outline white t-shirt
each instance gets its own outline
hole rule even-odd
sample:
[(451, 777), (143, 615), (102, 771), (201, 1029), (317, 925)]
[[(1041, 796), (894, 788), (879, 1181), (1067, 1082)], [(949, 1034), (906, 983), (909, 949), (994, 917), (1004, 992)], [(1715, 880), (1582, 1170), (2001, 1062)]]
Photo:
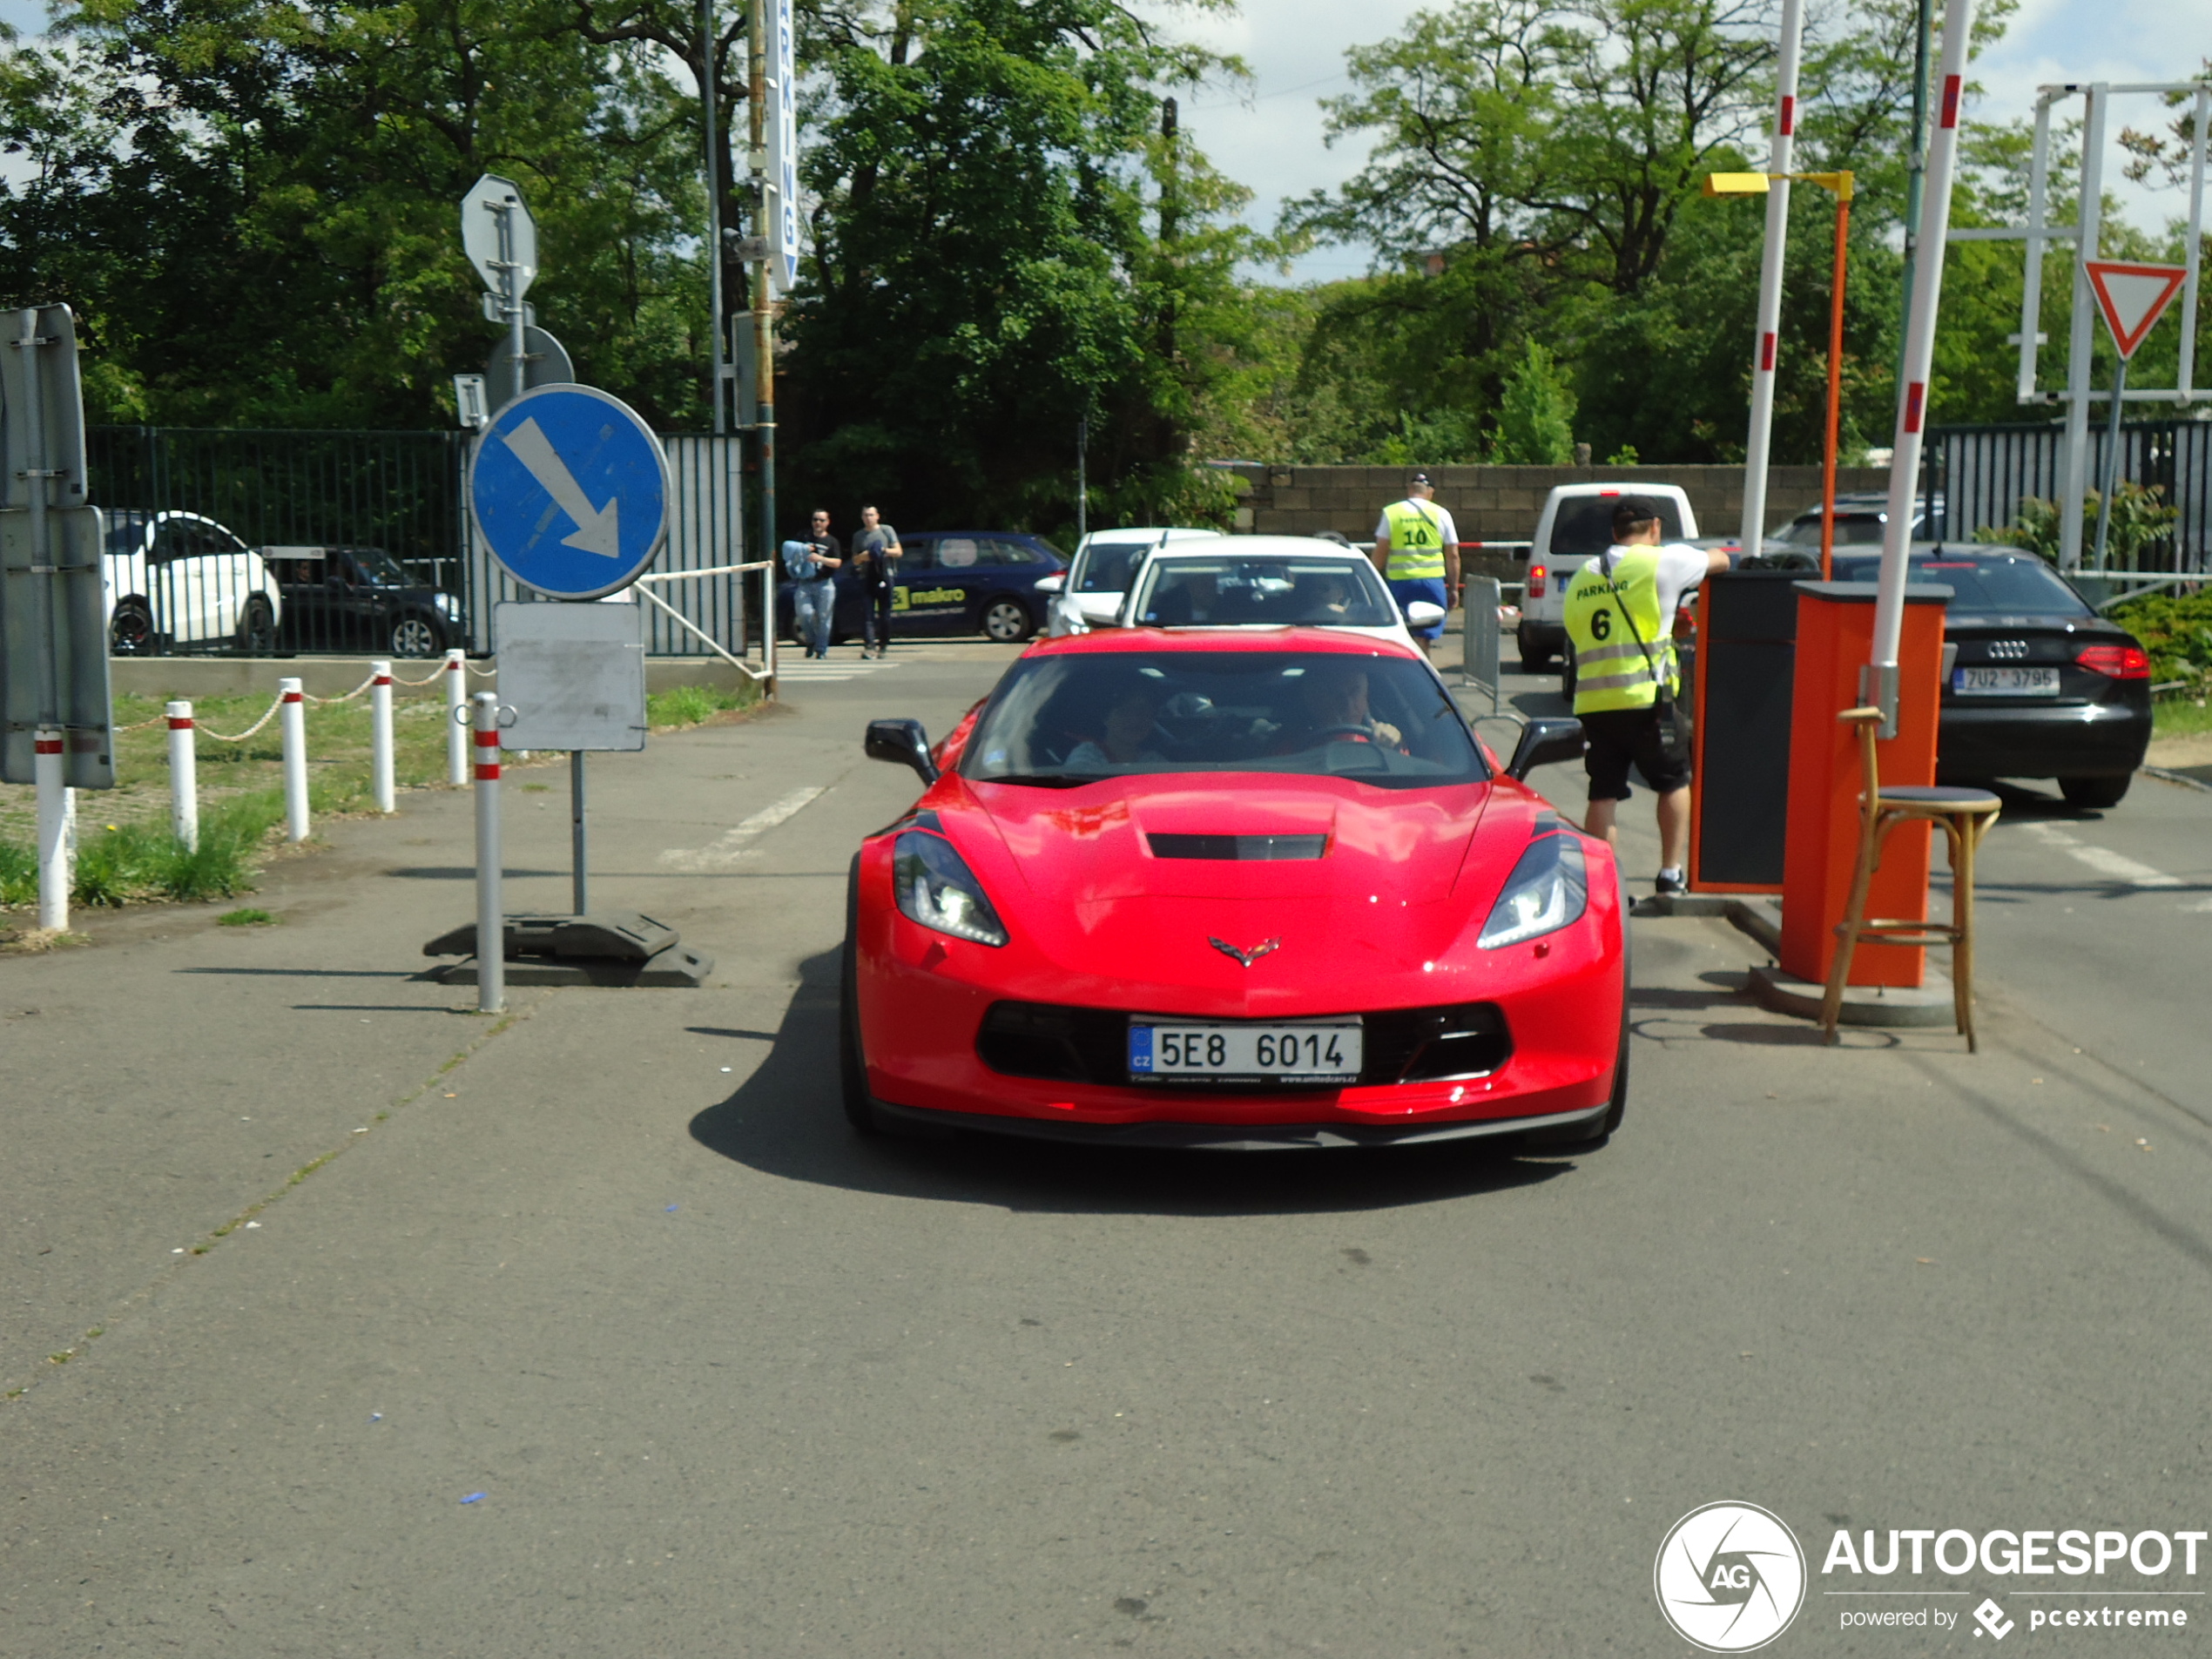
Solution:
[[(1706, 552), (1683, 543), (1657, 545), (1658, 564), (1656, 575), (1661, 619), (1660, 638), (1670, 638), (1682, 596), (1701, 584), (1709, 572), (1710, 562)], [(1615, 544), (1587, 566), (1608, 576), (1622, 556), (1645, 549)]]
[[(1418, 502), (1419, 509), (1427, 515), (1439, 527), (1441, 543), (1447, 546), (1456, 544), (1459, 539), (1454, 523), (1450, 514), (1431, 499)], [(1379, 517), (1372, 538), (1379, 543), (1389, 535), (1388, 512), (1386, 509)]]

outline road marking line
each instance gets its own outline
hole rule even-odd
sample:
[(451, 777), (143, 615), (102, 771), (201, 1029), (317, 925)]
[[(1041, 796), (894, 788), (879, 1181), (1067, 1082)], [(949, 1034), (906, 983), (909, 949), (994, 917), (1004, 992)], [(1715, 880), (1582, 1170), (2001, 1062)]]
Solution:
[(704, 848), (671, 849), (659, 853), (658, 863), (664, 868), (697, 873), (731, 869), (747, 853), (746, 842), (785, 822), (826, 792), (826, 786), (808, 786), (795, 791), (751, 815)]
[(2100, 873), (2145, 888), (2178, 887), (2186, 884), (2180, 879), (2109, 849), (2084, 843), (2059, 826), (2032, 821), (2020, 826), (2030, 837), (2066, 852), (2071, 858)]

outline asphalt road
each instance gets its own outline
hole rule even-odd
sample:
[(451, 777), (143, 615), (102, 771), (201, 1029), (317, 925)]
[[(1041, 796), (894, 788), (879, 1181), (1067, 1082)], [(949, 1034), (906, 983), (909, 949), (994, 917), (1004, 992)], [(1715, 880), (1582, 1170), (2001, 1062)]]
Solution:
[[(91, 949), (0, 961), (6, 1163), (0, 1421), (0, 1653), (34, 1655), (1031, 1655), (1101, 1647), (1181, 1655), (1569, 1655), (1683, 1652), (1652, 1605), (1652, 1557), (1677, 1515), (1727, 1497), (1777, 1511), (1813, 1554), (1813, 1595), (1774, 1653), (1969, 1648), (1971, 1632), (1845, 1631), (1817, 1564), (1834, 1527), (2204, 1527), (2212, 1165), (2195, 1021), (2212, 798), (2148, 783), (2102, 818), (2020, 802), (1985, 859), (1984, 1052), (1969, 1058), (1948, 1033), (1859, 1034), (1834, 1051), (1738, 991), (1755, 948), (1719, 921), (1638, 922), (1633, 1105), (1612, 1147), (1583, 1161), (1503, 1159), (1471, 1148), (1237, 1159), (856, 1141), (835, 1104), (833, 971), (849, 848), (913, 798), (911, 775), (860, 758), (866, 717), (914, 713), (937, 732), (992, 680), (1005, 653), (953, 646), (851, 678), (795, 683), (785, 710), (593, 763), (598, 901), (661, 915), (718, 961), (703, 991), (519, 991), (505, 1023), (461, 1012), (469, 997), (411, 979), (421, 941), (468, 914), (466, 800), (410, 794), (397, 821), (332, 825), (327, 851), (274, 867), (263, 900), (285, 925), (247, 934), (179, 911), (97, 923)], [(564, 777), (510, 772), (514, 907), (564, 903)], [(2023, 1582), (1979, 1575), (1914, 1588), (1996, 1595), (2026, 1624)], [(1642, 803), (1629, 812), (1631, 869), (1654, 864)], [(2087, 846), (2176, 880), (2152, 887)], [(2115, 1632), (2101, 1649), (2189, 1638)]]

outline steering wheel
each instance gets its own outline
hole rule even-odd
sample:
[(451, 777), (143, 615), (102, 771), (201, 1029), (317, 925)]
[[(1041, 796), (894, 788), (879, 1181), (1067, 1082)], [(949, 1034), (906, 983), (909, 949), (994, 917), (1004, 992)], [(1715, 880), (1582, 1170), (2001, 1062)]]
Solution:
[(1378, 742), (1378, 737), (1371, 725), (1345, 723), (1332, 725), (1323, 727), (1318, 734), (1318, 741), (1324, 743), (1344, 738), (1372, 745)]

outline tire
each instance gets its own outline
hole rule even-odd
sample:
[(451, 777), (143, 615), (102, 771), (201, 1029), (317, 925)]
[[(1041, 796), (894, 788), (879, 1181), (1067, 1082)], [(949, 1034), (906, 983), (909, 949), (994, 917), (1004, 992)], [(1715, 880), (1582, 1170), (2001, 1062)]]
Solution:
[(1035, 631), (1035, 623), (1027, 607), (1016, 599), (1002, 597), (989, 604), (983, 611), (981, 619), (981, 630), (993, 641), (1001, 644), (1017, 644), (1025, 641)]
[(1533, 674), (1543, 672), (1549, 667), (1552, 654), (1534, 644), (1527, 630), (1524, 627), (1516, 632), (1521, 672)]
[(110, 653), (118, 656), (137, 656), (151, 654), (156, 644), (151, 611), (143, 600), (132, 597), (118, 603), (110, 626)]
[(838, 1061), (841, 1100), (844, 1113), (853, 1128), (864, 1136), (879, 1137), (888, 1132), (868, 1093), (857, 1003), (857, 951), (859, 860), (856, 854), (849, 867), (846, 933), (840, 953)]
[(254, 594), (245, 602), (234, 640), (235, 647), (239, 655), (264, 657), (274, 655), (276, 648), (276, 629), (273, 613), (266, 597)]
[(2070, 806), (2086, 809), (2104, 809), (2117, 806), (2128, 793), (2132, 782), (2131, 775), (2118, 777), (2060, 779), (2057, 780), (2063, 797)]
[(441, 656), (445, 649), (442, 630), (435, 621), (426, 616), (416, 614), (403, 617), (393, 624), (387, 645), (395, 658), (423, 658)]

